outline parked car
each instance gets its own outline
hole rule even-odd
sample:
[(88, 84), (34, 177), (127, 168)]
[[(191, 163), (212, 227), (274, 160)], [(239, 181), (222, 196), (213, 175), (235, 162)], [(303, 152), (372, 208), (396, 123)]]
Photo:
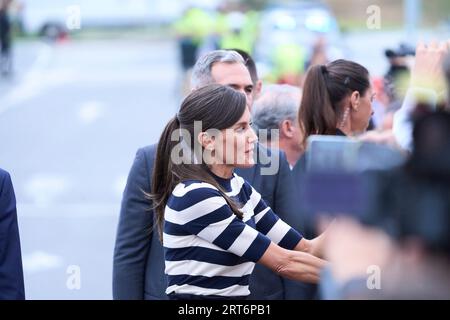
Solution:
[(37, 34), (51, 38), (57, 37), (67, 32), (71, 32), (71, 19), (77, 18), (72, 15), (76, 15), (78, 9), (80, 16), (81, 28), (102, 27), (102, 28), (115, 27), (131, 27), (170, 23), (180, 15), (183, 8), (183, 0), (177, 0), (94, 0), (20, 0), (23, 4), (22, 23), (25, 33), (32, 34)]

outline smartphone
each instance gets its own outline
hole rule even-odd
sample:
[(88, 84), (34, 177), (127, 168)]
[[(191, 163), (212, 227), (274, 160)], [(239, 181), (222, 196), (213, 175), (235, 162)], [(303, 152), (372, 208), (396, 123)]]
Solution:
[(374, 192), (373, 178), (377, 172), (392, 169), (403, 164), (406, 159), (400, 152), (383, 145), (358, 141), (347, 137), (335, 136), (314, 135), (309, 137), (305, 157), (305, 171), (298, 183), (299, 191), (300, 208), (306, 216), (315, 217), (318, 213), (334, 215), (345, 214), (360, 217), (367, 209), (367, 205)]
[(347, 214), (354, 216), (359, 216), (366, 211), (371, 188), (371, 181), (368, 175), (356, 173), (325, 173), (311, 172), (305, 174), (299, 184), (299, 197), (300, 208), (307, 216), (312, 217), (318, 214), (333, 215)]
[(403, 164), (405, 160), (405, 156), (398, 151), (386, 146), (368, 142), (363, 142), (346, 137), (339, 136), (313, 135), (308, 138), (306, 153), (306, 172), (327, 172), (352, 173), (362, 172), (370, 170), (385, 170), (394, 168)]

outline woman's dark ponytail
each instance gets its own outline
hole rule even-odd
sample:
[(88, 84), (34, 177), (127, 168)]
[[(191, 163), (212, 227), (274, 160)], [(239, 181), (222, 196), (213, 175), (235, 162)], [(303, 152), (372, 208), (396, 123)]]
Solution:
[(153, 210), (155, 211), (156, 223), (157, 226), (161, 226), (165, 215), (163, 214), (167, 200), (171, 193), (174, 187), (174, 181), (172, 171), (172, 167), (171, 154), (173, 149), (177, 142), (173, 142), (172, 139), (174, 132), (180, 128), (180, 123), (176, 115), (174, 118), (169, 121), (160, 137), (157, 148), (156, 156), (153, 169), (151, 185), (151, 194), (149, 196), (153, 203)]
[(304, 144), (309, 135), (315, 134), (324, 135), (335, 135), (339, 119), (343, 111), (343, 103), (348, 96), (354, 91), (358, 91), (362, 97), (370, 86), (368, 69), (359, 64), (348, 60), (338, 59), (326, 65), (314, 65), (308, 70), (303, 89), (302, 100), (298, 116), (300, 127), (303, 128), (304, 136)]
[(315, 65), (310, 68), (307, 74), (304, 85), (302, 96), (302, 100), (299, 112), (299, 120), (300, 124), (303, 129), (305, 140), (309, 135), (316, 134), (334, 134), (337, 120), (335, 111), (332, 104), (327, 86), (328, 69), (323, 65)]

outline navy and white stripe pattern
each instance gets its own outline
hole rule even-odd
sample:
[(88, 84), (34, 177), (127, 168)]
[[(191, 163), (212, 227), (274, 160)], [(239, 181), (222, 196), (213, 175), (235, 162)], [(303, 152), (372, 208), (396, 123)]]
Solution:
[(272, 241), (287, 249), (293, 249), (303, 237), (285, 223), (267, 206), (259, 193), (240, 177), (235, 174), (230, 180), (215, 177), (227, 193), (241, 208), (243, 220), (236, 217), (218, 190), (210, 184), (195, 180), (186, 181), (177, 185), (171, 195), (166, 206), (163, 239), (168, 287), (165, 293), (224, 296), (228, 297), (249, 295), (249, 278), (255, 264), (262, 256)]

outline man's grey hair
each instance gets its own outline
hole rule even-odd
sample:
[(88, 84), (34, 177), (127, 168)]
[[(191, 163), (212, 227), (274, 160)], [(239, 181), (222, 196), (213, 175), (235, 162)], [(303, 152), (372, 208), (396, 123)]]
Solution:
[(229, 50), (216, 50), (207, 53), (200, 57), (197, 61), (193, 68), (191, 79), (191, 89), (199, 88), (211, 84), (215, 82), (212, 76), (212, 66), (216, 63), (241, 63), (245, 65), (245, 62), (240, 54), (235, 51)]
[(301, 99), (301, 90), (297, 87), (289, 85), (268, 85), (263, 87), (263, 91), (258, 99), (254, 103), (252, 111), (252, 117), (253, 125), (256, 130), (267, 129), (267, 138), (271, 140), (271, 129), (278, 129), (283, 121), (286, 120), (296, 121)]

